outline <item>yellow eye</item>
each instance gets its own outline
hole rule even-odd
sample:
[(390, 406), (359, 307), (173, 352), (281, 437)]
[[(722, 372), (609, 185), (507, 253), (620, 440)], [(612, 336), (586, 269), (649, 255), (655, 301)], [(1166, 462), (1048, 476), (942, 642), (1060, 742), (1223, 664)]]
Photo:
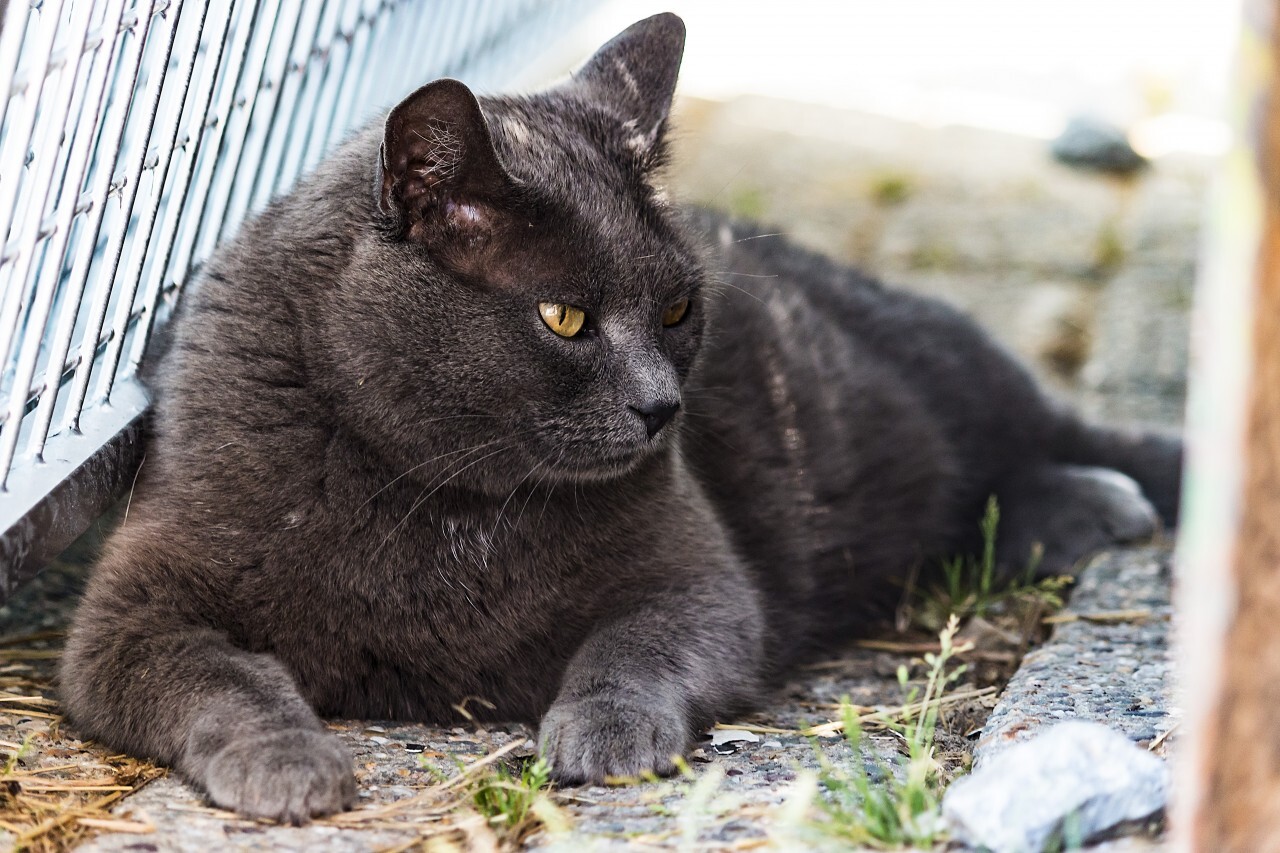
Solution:
[(577, 335), (584, 325), (586, 318), (585, 314), (581, 309), (565, 304), (544, 302), (539, 304), (540, 315), (545, 324), (558, 335), (568, 338)]
[(688, 310), (690, 303), (689, 298), (682, 298), (673, 303), (666, 308), (662, 316), (662, 322), (664, 326), (673, 326), (680, 322), (685, 316)]

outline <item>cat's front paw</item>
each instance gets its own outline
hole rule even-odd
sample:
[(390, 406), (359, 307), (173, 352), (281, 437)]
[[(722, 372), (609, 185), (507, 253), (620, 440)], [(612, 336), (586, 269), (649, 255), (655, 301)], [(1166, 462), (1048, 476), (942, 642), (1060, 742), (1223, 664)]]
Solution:
[(209, 798), (217, 805), (250, 817), (264, 818), (299, 825), (311, 819), (347, 809), (355, 803), (356, 791), (351, 757), (341, 742), (333, 734), (305, 729), (289, 729), (236, 740), (214, 755), (206, 766), (203, 782)]
[(647, 772), (668, 775), (675, 771), (675, 759), (683, 755), (690, 741), (689, 725), (684, 713), (676, 703), (653, 699), (642, 701), (604, 696), (555, 703), (543, 718), (539, 733), (540, 753), (550, 762), (554, 778), (563, 784), (602, 783), (608, 777), (633, 777)]

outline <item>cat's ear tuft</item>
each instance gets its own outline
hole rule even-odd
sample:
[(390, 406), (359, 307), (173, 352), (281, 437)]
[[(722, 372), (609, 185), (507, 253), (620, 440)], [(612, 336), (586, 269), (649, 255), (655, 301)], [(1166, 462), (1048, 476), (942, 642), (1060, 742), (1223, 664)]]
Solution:
[(420, 223), (445, 224), (464, 231), (484, 228), (513, 182), (497, 158), (487, 124), (475, 95), (462, 83), (451, 79), (442, 79), (423, 86), (399, 103), (387, 116), (381, 148), (375, 192), (380, 212), (398, 219), (404, 231), (411, 234)]
[(632, 148), (651, 149), (660, 139), (671, 107), (685, 43), (685, 27), (681, 18), (671, 13), (662, 13), (635, 23), (601, 47), (574, 76), (575, 81), (587, 87), (593, 96), (609, 104), (622, 116), (624, 124), (633, 132)]

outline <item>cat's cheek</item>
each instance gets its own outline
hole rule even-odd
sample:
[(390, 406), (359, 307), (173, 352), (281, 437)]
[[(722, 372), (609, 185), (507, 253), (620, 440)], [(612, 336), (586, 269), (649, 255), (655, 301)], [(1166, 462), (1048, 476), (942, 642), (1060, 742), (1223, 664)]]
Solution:
[(435, 262), (442, 265), (453, 275), (478, 285), (493, 284), (495, 270), (501, 265), (501, 253), (488, 227), (465, 221), (447, 220), (428, 229), (426, 225), (419, 239)]

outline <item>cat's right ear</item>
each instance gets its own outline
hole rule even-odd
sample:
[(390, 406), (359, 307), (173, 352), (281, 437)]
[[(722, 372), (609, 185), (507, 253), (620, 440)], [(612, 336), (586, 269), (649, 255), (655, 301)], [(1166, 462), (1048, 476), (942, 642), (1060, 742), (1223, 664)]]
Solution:
[(401, 235), (427, 243), (436, 237), (474, 241), (483, 238), (493, 228), (503, 199), (510, 191), (514, 183), (499, 161), (484, 117), (475, 95), (460, 81), (442, 79), (423, 86), (399, 103), (387, 117), (380, 153), (375, 191), (379, 211), (397, 222)]
[(642, 150), (652, 150), (661, 138), (671, 107), (685, 44), (685, 27), (681, 18), (671, 13), (661, 13), (635, 23), (599, 49), (573, 77), (575, 83), (586, 88), (596, 97), (611, 105), (634, 131), (632, 146)]

